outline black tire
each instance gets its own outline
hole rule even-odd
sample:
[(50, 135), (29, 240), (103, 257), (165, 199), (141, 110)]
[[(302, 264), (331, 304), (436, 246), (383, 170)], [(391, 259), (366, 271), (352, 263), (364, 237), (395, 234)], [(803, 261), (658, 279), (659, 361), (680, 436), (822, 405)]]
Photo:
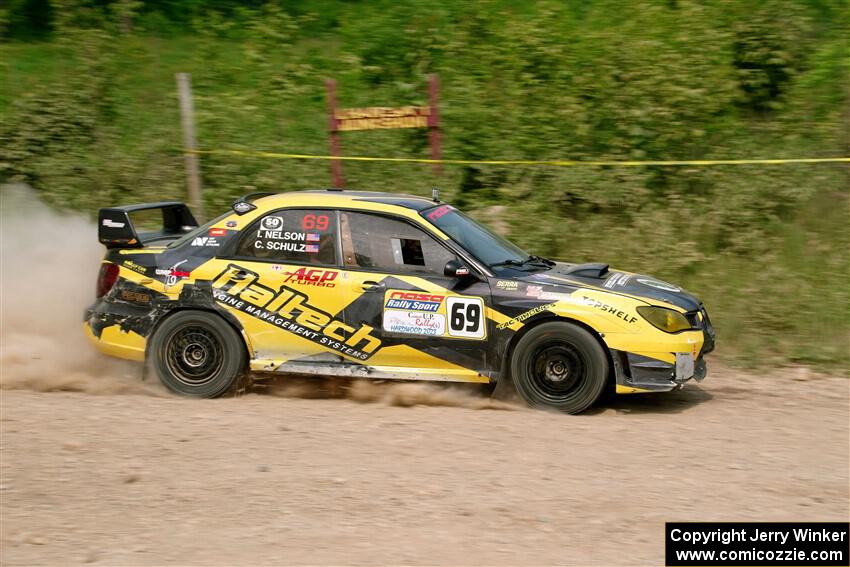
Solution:
[(221, 318), (214, 314), (201, 311), (180, 311), (170, 316), (158, 326), (148, 346), (148, 357), (161, 382), (171, 391), (184, 396), (200, 398), (213, 398), (221, 396), (239, 384), (246, 367), (246, 352), (241, 338), (237, 332)]
[(577, 325), (564, 322), (547, 322), (533, 328), (522, 337), (514, 350), (511, 360), (511, 377), (517, 392), (531, 407), (555, 410), (571, 414), (581, 413), (593, 405), (604, 391), (608, 375), (608, 360), (604, 349), (590, 333)]

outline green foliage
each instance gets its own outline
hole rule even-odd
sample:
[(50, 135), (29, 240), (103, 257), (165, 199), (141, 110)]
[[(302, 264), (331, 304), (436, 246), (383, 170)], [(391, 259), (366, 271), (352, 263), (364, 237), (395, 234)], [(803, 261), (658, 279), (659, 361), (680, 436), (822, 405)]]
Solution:
[[(174, 72), (192, 72), (199, 140), (203, 147), (327, 154), (324, 79), (337, 78), (341, 106), (427, 104), (425, 75), (439, 72), (445, 157), (467, 159), (599, 159), (636, 160), (837, 156), (849, 152), (850, 14), (844, 0), (727, 2), (594, 2), (424, 1), (351, 3), (335, 0), (289, 3), (66, 0), (49, 2), (49, 11), (32, 19), (33, 0), (14, 0), (0, 11), (8, 42), (0, 47), (0, 178), (26, 179), (55, 204), (92, 211), (106, 204), (180, 197), (184, 187)], [(720, 332), (722, 353), (749, 363), (800, 362), (847, 369), (850, 362), (850, 266), (847, 218), (850, 178), (847, 165), (617, 168), (447, 167), (438, 181), (428, 166), (348, 162), (344, 167), (348, 187), (427, 194), (435, 182), (454, 201), (485, 222), (508, 227), (513, 239), (536, 253), (577, 261), (598, 261), (684, 283), (704, 298)], [(326, 186), (329, 178), (327, 162), (203, 156), (202, 165), (207, 211), (220, 209), (244, 192)], [(427, 131), (402, 130), (345, 133), (341, 142), (347, 155), (428, 156)], [(50, 42), (20, 42), (50, 32)]]
[(740, 102), (744, 107), (757, 111), (781, 109), (781, 98), (794, 75), (801, 69), (810, 41), (810, 20), (802, 6), (781, 2), (765, 2), (749, 17), (736, 21), (733, 48), (733, 61), (741, 94)]

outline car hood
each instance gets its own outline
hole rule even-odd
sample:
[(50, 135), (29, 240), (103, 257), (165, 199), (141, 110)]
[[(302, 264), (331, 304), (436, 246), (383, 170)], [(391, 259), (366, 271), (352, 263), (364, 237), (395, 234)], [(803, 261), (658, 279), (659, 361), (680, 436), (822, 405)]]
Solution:
[(530, 285), (556, 286), (556, 288), (581, 286), (598, 289), (609, 292), (641, 297), (651, 302), (659, 302), (668, 303), (689, 311), (695, 311), (701, 308), (701, 301), (697, 297), (678, 286), (650, 276), (609, 269), (606, 264), (574, 264), (558, 262), (550, 269), (545, 271), (519, 275), (518, 279)]

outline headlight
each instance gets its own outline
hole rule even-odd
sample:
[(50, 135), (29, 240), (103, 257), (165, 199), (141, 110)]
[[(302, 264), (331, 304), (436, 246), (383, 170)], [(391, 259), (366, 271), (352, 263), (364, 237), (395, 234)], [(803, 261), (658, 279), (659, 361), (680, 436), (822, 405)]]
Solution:
[(684, 330), (690, 329), (691, 325), (683, 314), (675, 310), (660, 307), (650, 306), (640, 306), (636, 308), (640, 315), (658, 329), (669, 333), (673, 333)]

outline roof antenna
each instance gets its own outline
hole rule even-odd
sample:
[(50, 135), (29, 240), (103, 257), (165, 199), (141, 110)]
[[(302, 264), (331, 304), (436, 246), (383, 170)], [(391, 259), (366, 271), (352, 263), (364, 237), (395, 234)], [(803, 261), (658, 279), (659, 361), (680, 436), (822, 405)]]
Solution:
[(433, 201), (438, 203), (440, 202), (439, 197), (439, 189), (435, 187), (433, 188), (432, 189), (432, 199)]

